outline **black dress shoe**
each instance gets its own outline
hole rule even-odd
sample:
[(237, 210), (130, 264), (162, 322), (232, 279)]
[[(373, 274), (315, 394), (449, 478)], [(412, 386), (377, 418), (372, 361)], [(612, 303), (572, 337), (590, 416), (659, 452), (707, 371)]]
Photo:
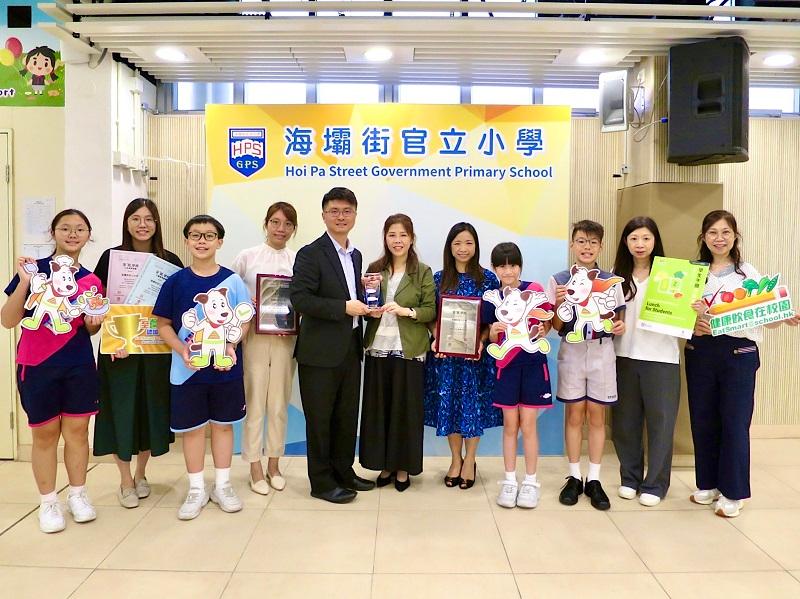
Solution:
[(404, 482), (396, 478), (394, 484), (395, 488), (398, 492), (402, 492), (409, 488), (411, 483), (409, 474)]
[(341, 504), (351, 502), (357, 495), (356, 491), (339, 487), (336, 487), (329, 491), (319, 493), (311, 492), (311, 496), (313, 497), (333, 503)]
[(378, 476), (375, 482), (377, 487), (383, 487), (389, 485), (395, 478), (397, 472), (391, 472), (388, 477), (384, 477)]
[(599, 480), (593, 480), (591, 481), (587, 481), (585, 485), (585, 494), (590, 498), (591, 504), (596, 510), (608, 510), (611, 506), (609, 498), (602, 488), (601, 484)]
[(563, 486), (559, 496), (559, 501), (561, 504), (570, 506), (574, 505), (578, 502), (578, 498), (584, 491), (583, 483), (582, 480), (571, 476), (567, 476), (565, 485)]
[(354, 475), (352, 480), (339, 483), (343, 488), (354, 491), (368, 491), (374, 489), (376, 485), (375, 481), (368, 480)]

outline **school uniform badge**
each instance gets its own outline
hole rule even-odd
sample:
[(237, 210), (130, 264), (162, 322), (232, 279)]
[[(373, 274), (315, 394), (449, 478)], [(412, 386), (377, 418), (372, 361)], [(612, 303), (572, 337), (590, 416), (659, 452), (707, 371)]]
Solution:
[(229, 164), (236, 171), (246, 177), (250, 177), (264, 167), (266, 163), (266, 128), (229, 128)]

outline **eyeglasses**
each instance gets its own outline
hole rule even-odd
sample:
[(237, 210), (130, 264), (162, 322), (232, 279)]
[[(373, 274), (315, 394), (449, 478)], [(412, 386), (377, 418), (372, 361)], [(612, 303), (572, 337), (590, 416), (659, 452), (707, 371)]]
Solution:
[(67, 235), (74, 233), (80, 236), (90, 233), (90, 229), (86, 227), (78, 226), (79, 227), (60, 226), (54, 230), (62, 234)]
[(581, 247), (589, 246), (593, 248), (596, 248), (600, 246), (600, 241), (596, 239), (577, 238), (573, 240), (574, 244)]
[(142, 219), (141, 217), (137, 216), (132, 216), (128, 219), (131, 224), (138, 225), (143, 223), (146, 225), (151, 226), (156, 223), (155, 219), (151, 217), (146, 217)]
[(707, 238), (712, 239), (720, 238), (724, 240), (728, 240), (734, 237), (734, 231), (726, 230), (721, 232), (713, 231), (707, 231), (705, 235)]
[(268, 225), (276, 229), (280, 228), (282, 226), (288, 230), (293, 230), (295, 226), (292, 222), (288, 221), (282, 221), (275, 219), (271, 219), (268, 221)]
[(349, 217), (353, 216), (357, 212), (351, 208), (337, 209), (339, 208), (333, 208), (325, 211), (329, 216), (336, 217), (342, 216)]
[(194, 241), (198, 241), (202, 238), (209, 242), (218, 239), (218, 233), (214, 232), (198, 233), (200, 232), (192, 232), (187, 235), (189, 240)]

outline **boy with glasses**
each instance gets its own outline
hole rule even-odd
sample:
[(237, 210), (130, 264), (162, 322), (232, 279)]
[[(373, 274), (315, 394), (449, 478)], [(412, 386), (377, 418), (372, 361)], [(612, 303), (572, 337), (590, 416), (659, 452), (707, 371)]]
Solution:
[[(625, 302), (621, 287), (617, 284), (614, 294), (615, 304), (612, 329), (597, 331), (591, 326), (581, 326), (584, 330), (574, 330), (580, 321), (575, 312), (568, 322), (561, 321), (558, 309), (552, 323), (562, 339), (558, 355), (557, 399), (566, 403), (565, 441), (569, 463), (569, 473), (558, 500), (565, 505), (576, 505), (579, 495), (585, 493), (596, 510), (610, 509), (610, 502), (599, 481), (601, 461), (605, 442), (605, 408), (617, 402), (616, 363), (613, 336), (623, 334), (625, 325), (623, 319)], [(596, 279), (600, 281), (612, 278), (612, 274), (599, 269), (596, 260), (602, 248), (604, 230), (601, 224), (588, 220), (583, 220), (573, 224), (570, 247), (577, 266), (590, 270), (597, 269)], [(558, 308), (565, 301), (568, 291), (566, 286), (572, 275), (571, 268), (555, 274), (549, 279), (546, 292), (549, 302)], [(585, 487), (580, 468), (583, 423), (587, 418), (589, 425), (588, 443), (589, 451), (589, 468)], [(575, 303), (575, 310), (588, 309)], [(581, 337), (582, 342), (568, 342)]]
[[(250, 293), (238, 274), (216, 263), (215, 254), (222, 245), (225, 231), (221, 223), (209, 215), (198, 215), (188, 220), (182, 232), (192, 256), (191, 265), (168, 278), (161, 289), (152, 313), (158, 318), (159, 335), (172, 348), (170, 429), (183, 434), (183, 450), (189, 481), (189, 488), (186, 499), (178, 512), (178, 519), (185, 520), (196, 518), (210, 498), (225, 512), (236, 512), (242, 509), (242, 503), (230, 483), (230, 469), (233, 447), (232, 423), (244, 420), (245, 406), (241, 350), (238, 341), (247, 334), (248, 323), (240, 323), (231, 311), (241, 303), (250, 303)], [(206, 424), (211, 426), (211, 445), (215, 469), (215, 482), (209, 494), (206, 490), (203, 475), (204, 465)], [(212, 344), (221, 351), (206, 357), (204, 362), (191, 354), (201, 345)], [(193, 322), (202, 320), (208, 323), (201, 332), (209, 338), (200, 340)], [(227, 328), (229, 324), (242, 332), (239, 336)], [(214, 365), (202, 365), (212, 360)]]

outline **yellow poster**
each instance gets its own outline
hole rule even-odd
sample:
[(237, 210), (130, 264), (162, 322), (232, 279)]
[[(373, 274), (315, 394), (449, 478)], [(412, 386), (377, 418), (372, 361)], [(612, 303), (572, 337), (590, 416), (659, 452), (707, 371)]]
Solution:
[(156, 323), (156, 317), (152, 315), (153, 306), (112, 304), (102, 325), (100, 353), (105, 354), (113, 354), (122, 349), (127, 350), (129, 354), (171, 353), (171, 349), (159, 336)]

